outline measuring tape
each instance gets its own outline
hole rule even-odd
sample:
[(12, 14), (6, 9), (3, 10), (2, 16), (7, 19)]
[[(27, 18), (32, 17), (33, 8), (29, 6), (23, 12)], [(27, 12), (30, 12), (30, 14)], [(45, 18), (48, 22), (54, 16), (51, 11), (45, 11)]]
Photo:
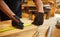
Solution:
[[(0, 33), (3, 32), (15, 29), (14, 27), (10, 27), (0, 30)], [(31, 26), (33, 24), (24, 24), (24, 27)]]

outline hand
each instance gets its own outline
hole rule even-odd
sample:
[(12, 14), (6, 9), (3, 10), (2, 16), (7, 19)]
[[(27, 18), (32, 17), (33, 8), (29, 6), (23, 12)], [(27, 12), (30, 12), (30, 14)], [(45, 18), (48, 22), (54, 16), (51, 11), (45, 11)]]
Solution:
[(31, 23), (34, 25), (39, 26), (43, 24), (44, 20), (43, 15), (44, 17), (44, 13), (38, 12), (37, 12), (35, 16), (35, 18), (33, 22)]
[(23, 29), (24, 25), (23, 27), (23, 24), (19, 18), (19, 16), (18, 18), (15, 14), (15, 16), (13, 16), (12, 22), (12, 26), (18, 28), (19, 29)]

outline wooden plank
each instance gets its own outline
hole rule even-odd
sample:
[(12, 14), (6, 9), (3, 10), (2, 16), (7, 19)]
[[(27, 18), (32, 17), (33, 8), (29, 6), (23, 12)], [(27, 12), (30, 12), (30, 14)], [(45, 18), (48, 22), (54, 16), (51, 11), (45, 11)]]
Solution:
[[(21, 33), (23, 32), (28, 32), (32, 30), (35, 31), (33, 30), (37, 29), (37, 27), (33, 25), (32, 26), (26, 27), (22, 30), (20, 29), (16, 29), (4, 32), (0, 33), (0, 36), (4, 36), (14, 34), (22, 32)], [(25, 33), (25, 34), (26, 34), (27, 33)], [(30, 34), (31, 34), (31, 33), (30, 32)]]
[(60, 37), (60, 29), (57, 29), (55, 26), (52, 31), (51, 37)]
[[(15, 29), (10, 31), (6, 31), (6, 32), (0, 33), (0, 37), (3, 36), (3, 37), (9, 37), (10, 36), (10, 37), (15, 37), (16, 36), (16, 37), (32, 37), (36, 31), (37, 29), (37, 27), (33, 25), (28, 27), (24, 27), (24, 29), (23, 30)], [(55, 25), (57, 20), (56, 18), (51, 18), (47, 20), (44, 20), (44, 24), (43, 25), (39, 27), (40, 29), (39, 29), (39, 37), (45, 37), (46, 36), (46, 33), (50, 25)], [(4, 22), (4, 24), (7, 24)], [(25, 18), (24, 20), (26, 20)], [(58, 33), (57, 34), (58, 35)], [(29, 34), (27, 35), (27, 34)], [(26, 22), (26, 21), (25, 21)], [(58, 31), (59, 32), (59, 31)], [(11, 34), (12, 33), (12, 34)], [(7, 35), (6, 35), (7, 34)], [(3, 35), (4, 35), (4, 36)]]
[[(22, 29), (16, 29), (8, 31), (7, 31), (0, 33), (0, 37), (18, 37), (16, 36), (23, 37), (32, 37), (32, 36), (38, 28), (36, 27), (38, 26), (33, 25), (29, 26), (24, 27), (24, 29), (20, 30)], [(2, 21), (1, 23), (3, 26), (3, 28), (6, 28), (11, 26), (11, 20), (7, 21)], [(26, 20), (25, 21), (26, 23)], [(28, 34), (28, 35), (27, 36), (27, 34)]]

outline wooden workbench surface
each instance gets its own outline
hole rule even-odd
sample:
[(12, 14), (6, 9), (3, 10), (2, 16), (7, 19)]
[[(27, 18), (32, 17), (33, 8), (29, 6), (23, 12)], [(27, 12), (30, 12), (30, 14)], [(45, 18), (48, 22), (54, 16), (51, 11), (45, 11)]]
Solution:
[[(16, 36), (20, 35), (20, 37), (24, 36), (22, 37), (26, 36), (27, 37), (29, 36), (30, 37), (34, 34), (37, 29), (37, 26), (33, 25), (29, 26), (24, 27), (24, 29), (15, 29), (8, 31), (7, 31), (0, 33), (0, 37), (4, 36), (5, 37), (11, 36), (10, 37), (14, 36), (15, 37), (16, 34)], [(2, 27), (6, 28), (10, 26), (11, 26), (11, 20), (7, 21), (4, 21), (0, 22), (0, 27), (2, 26)], [(30, 22), (25, 21), (25, 24), (27, 22), (28, 23)], [(25, 18), (25, 20), (26, 20), (26, 19)], [(0, 28), (0, 29), (1, 29), (2, 28)], [(14, 34), (14, 35), (13, 36), (13, 34)], [(27, 36), (27, 34), (28, 34), (28, 35)]]
[[(26, 27), (25, 26), (23, 30), (16, 29), (9, 31), (5, 31), (7, 32), (0, 33), (0, 37), (1, 36), (5, 35), (3, 36), (8, 35), (10, 36), (13, 35), (11, 33), (15, 34), (14, 35), (14, 36), (15, 37), (16, 34), (16, 37), (19, 35), (20, 35), (19, 37), (20, 37), (20, 36), (23, 37), (31, 37), (31, 35), (32, 35), (36, 32), (37, 28), (36, 26), (32, 25), (33, 26)], [(47, 20), (44, 20), (44, 21), (43, 25), (39, 27), (39, 37), (45, 37), (46, 35), (47, 29), (48, 31), (49, 26), (53, 26), (56, 25), (57, 19), (54, 17)], [(58, 34), (60, 33), (60, 30), (56, 28), (55, 27), (52, 33), (52, 36), (55, 37), (54, 35), (59, 36)], [(9, 35), (10, 33), (11, 35)], [(25, 36), (26, 34), (27, 36)], [(5, 36), (7, 37), (9, 36)], [(5, 22), (5, 24), (6, 24), (6, 23)], [(56, 34), (55, 35), (55, 33), (56, 33)], [(27, 35), (27, 34), (28, 34), (29, 35)], [(21, 35), (22, 35), (24, 36), (22, 36)], [(13, 36), (12, 36), (12, 37), (13, 37)]]
[(26, 27), (22, 30), (20, 29), (16, 29), (4, 32), (0, 33), (0, 36), (4, 36), (14, 34), (18, 33), (22, 33), (22, 32), (31, 30), (31, 31), (36, 29), (37, 31), (37, 27), (33, 25), (32, 26)]

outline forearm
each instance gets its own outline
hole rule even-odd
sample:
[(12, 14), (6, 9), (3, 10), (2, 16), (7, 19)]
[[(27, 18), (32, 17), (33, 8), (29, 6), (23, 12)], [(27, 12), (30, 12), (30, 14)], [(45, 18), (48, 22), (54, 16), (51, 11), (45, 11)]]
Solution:
[(35, 0), (35, 4), (38, 12), (44, 12), (43, 8), (43, 4), (41, 0)]
[(9, 8), (5, 3), (4, 1), (0, 1), (0, 9), (10, 18), (14, 15), (15, 15)]
[(0, 0), (1, 3), (2, 0)]

